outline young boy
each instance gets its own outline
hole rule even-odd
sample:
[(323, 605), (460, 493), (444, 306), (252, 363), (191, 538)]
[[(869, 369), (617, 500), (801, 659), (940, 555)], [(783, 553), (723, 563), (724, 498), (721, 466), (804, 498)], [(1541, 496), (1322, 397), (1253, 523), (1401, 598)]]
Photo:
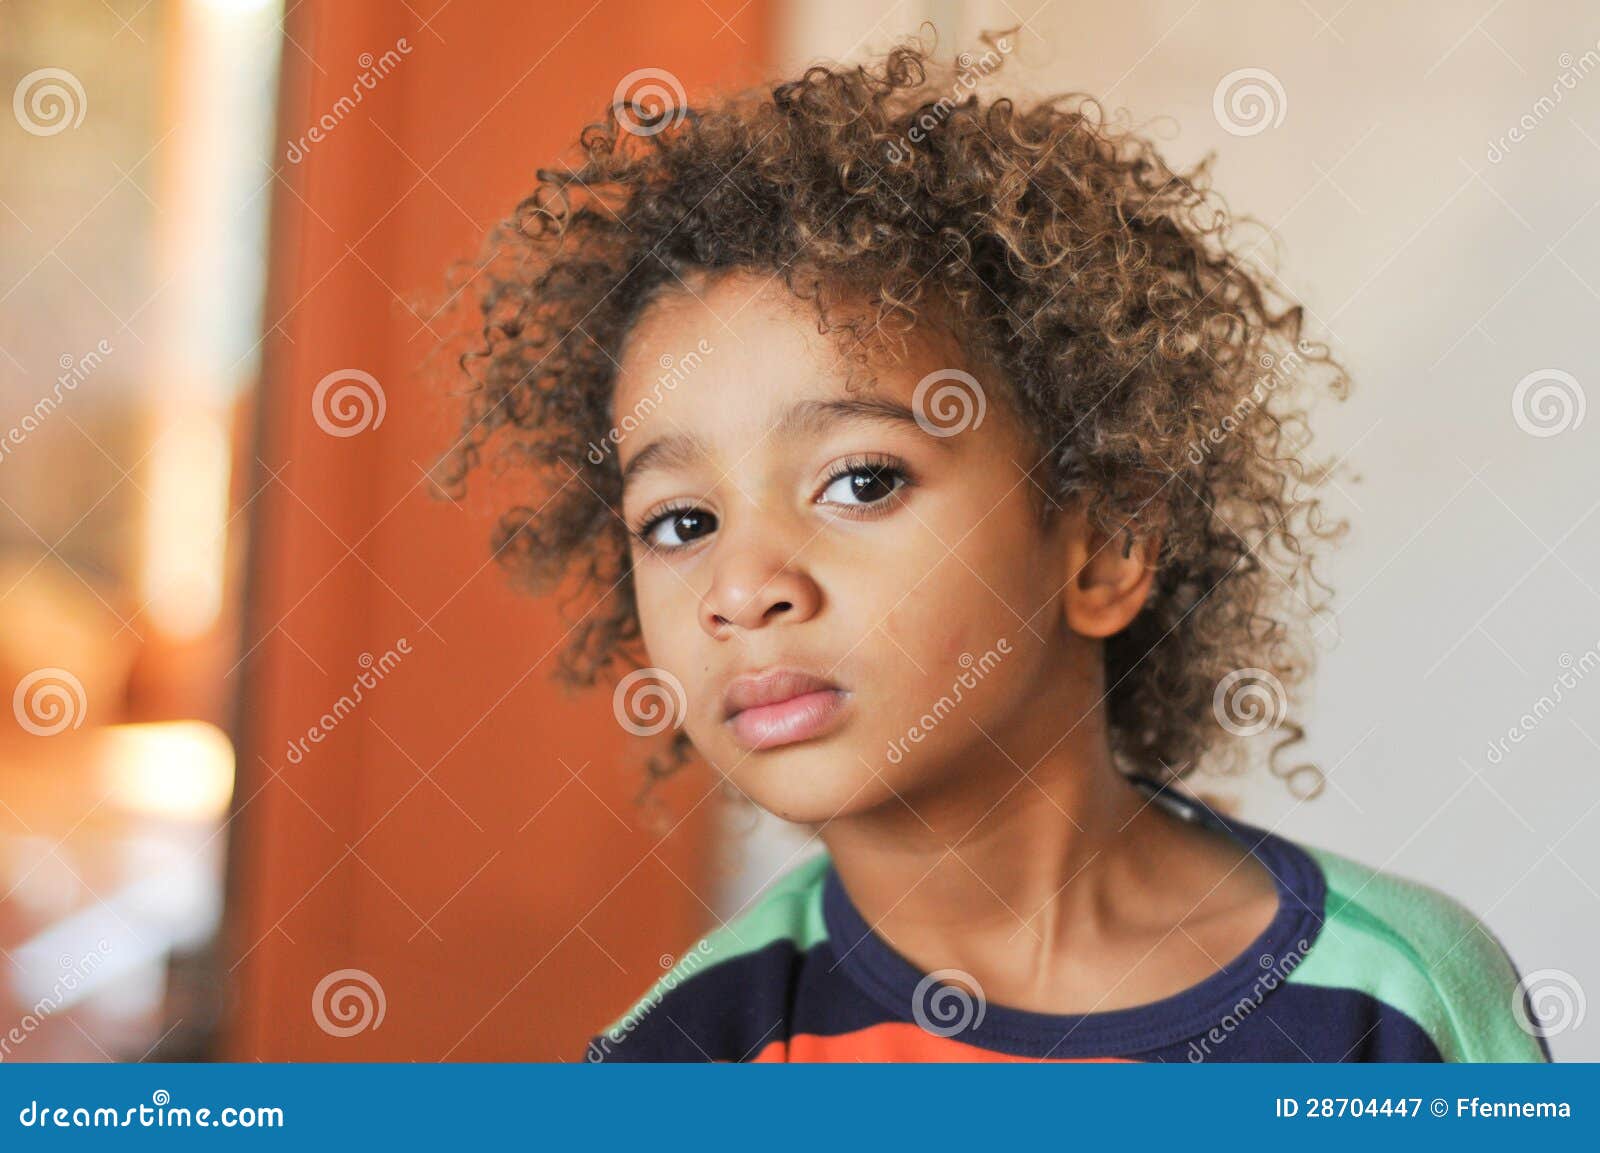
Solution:
[(708, 935), (587, 1048), (587, 1060), (1548, 1060), (1511, 959), (1474, 916), (1444, 895), (1214, 812), (1178, 782), (1231, 737), (1282, 728), (1275, 754), (1298, 739), (1286, 692), (1304, 673), (1286, 612), (1314, 590), (1309, 559), (1332, 530), (1302, 498), (1290, 394), (1342, 376), (1233, 235), (1198, 172), (1175, 174), (1140, 137), (1111, 130), (1084, 99), (1018, 104), (976, 96), (970, 72), (943, 75), (912, 45), (867, 68), (811, 68), (799, 80), (690, 110), (620, 107), (584, 133), (581, 164), (550, 172), (492, 241), (463, 468), (500, 432), (552, 473), (547, 492), (503, 517), (496, 552), (542, 589), (576, 566), (602, 596), (578, 624), (562, 670), (582, 684), (630, 660), (674, 702), (674, 759), (693, 748), (732, 789), (782, 818), (811, 827), (828, 851), (782, 876), (753, 906)]

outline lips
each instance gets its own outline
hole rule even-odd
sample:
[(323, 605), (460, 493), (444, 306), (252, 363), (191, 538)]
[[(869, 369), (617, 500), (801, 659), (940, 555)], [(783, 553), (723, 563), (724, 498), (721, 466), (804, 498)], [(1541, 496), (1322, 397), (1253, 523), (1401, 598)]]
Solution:
[(850, 694), (825, 678), (795, 669), (777, 669), (760, 674), (740, 677), (730, 685), (724, 697), (724, 718), (738, 742), (752, 749), (769, 748), (811, 739), (832, 730), (841, 720)]
[(731, 683), (724, 697), (724, 719), (730, 719), (739, 711), (778, 703), (811, 693), (830, 690), (837, 690), (838, 686), (824, 678), (801, 671), (789, 669), (776, 669), (757, 675), (742, 676)]

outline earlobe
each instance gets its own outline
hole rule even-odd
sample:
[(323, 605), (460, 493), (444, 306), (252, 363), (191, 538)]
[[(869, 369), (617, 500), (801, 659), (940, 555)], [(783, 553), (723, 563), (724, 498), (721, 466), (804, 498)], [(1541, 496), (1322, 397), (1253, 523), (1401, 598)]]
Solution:
[(1154, 580), (1159, 543), (1159, 534), (1136, 535), (1132, 525), (1126, 527), (1114, 537), (1089, 526), (1085, 517), (1076, 524), (1067, 541), (1069, 578), (1063, 591), (1065, 617), (1070, 628), (1082, 636), (1103, 639), (1122, 631), (1135, 619), (1147, 600)]

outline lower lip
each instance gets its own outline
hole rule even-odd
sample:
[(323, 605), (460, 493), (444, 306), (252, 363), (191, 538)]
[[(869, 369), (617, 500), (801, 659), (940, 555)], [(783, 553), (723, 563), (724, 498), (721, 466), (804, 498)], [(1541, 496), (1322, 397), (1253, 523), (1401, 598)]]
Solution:
[(750, 749), (765, 749), (812, 739), (832, 730), (841, 721), (847, 694), (841, 690), (829, 689), (807, 693), (781, 702), (744, 709), (726, 721), (739, 742)]

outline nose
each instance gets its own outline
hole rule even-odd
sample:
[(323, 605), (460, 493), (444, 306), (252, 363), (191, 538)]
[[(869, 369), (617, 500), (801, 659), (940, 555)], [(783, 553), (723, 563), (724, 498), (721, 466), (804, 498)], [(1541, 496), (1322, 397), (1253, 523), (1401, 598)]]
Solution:
[(747, 548), (722, 556), (711, 588), (701, 603), (701, 625), (710, 636), (721, 639), (743, 630), (751, 630), (779, 623), (796, 624), (815, 616), (821, 604), (821, 590), (796, 557), (788, 557), (771, 550)]

